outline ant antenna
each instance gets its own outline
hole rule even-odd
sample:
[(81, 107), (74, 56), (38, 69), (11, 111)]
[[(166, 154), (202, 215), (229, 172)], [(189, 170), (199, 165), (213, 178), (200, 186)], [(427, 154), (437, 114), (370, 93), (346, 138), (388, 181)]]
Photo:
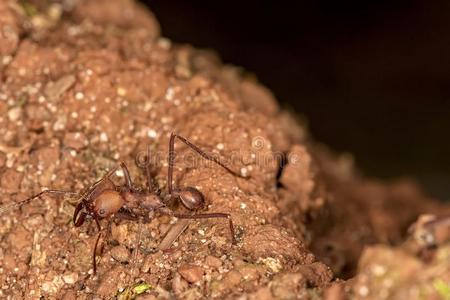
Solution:
[[(16, 202), (0, 207), (0, 215), (6, 212), (20, 207), (45, 194), (60, 194), (64, 195), (65, 194), (74, 196), (78, 196), (80, 194), (77, 192), (68, 191), (60, 190), (49, 189), (47, 190), (41, 191), (41, 192), (23, 200)], [(80, 197), (80, 199), (85, 199), (86, 197), (91, 195), (95, 187), (106, 179), (110, 177), (117, 169), (117, 167), (115, 167), (112, 169), (104, 176), (99, 180), (93, 184), (85, 194)]]
[(0, 207), (0, 215), (10, 210), (20, 207), (45, 194), (61, 194), (78, 195), (78, 193), (76, 192), (57, 190), (45, 190), (41, 192), (26, 199), (6, 205), (2, 207)]

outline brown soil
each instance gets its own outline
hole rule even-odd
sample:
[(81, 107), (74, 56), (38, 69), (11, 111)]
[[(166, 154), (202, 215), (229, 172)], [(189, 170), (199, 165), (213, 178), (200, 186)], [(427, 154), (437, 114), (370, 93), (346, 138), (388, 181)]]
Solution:
[[(121, 160), (126, 162), (138, 185), (145, 186), (144, 176), (134, 159), (151, 146), (156, 180), (161, 191), (166, 188), (168, 139), (172, 130), (183, 135), (206, 151), (217, 155), (232, 168), (248, 175), (249, 179), (236, 178), (217, 166), (206, 163), (182, 145), (177, 145), (176, 183), (181, 186), (196, 186), (206, 195), (207, 211), (230, 213), (236, 226), (238, 244), (231, 244), (226, 222), (221, 220), (192, 221), (169, 252), (156, 251), (157, 246), (177, 220), (159, 215), (143, 226), (137, 251), (138, 224), (132, 220), (113, 223), (111, 239), (102, 240), (103, 254), (99, 257), (97, 275), (93, 274), (91, 256), (96, 237), (96, 223), (89, 221), (78, 229), (71, 223), (76, 199), (46, 197), (0, 215), (0, 297), (14, 299), (76, 299), (109, 298), (130, 299), (139, 291), (138, 299), (174, 298), (309, 299), (438, 299), (450, 296), (450, 247), (446, 246), (447, 234), (440, 234), (437, 250), (425, 250), (415, 237), (421, 222), (409, 238), (406, 230), (420, 214), (429, 213), (440, 215), (450, 211), (450, 207), (429, 199), (410, 181), (384, 183), (360, 177), (348, 155), (336, 155), (310, 138), (304, 126), (289, 113), (279, 108), (272, 94), (239, 68), (223, 66), (215, 54), (176, 44), (160, 36), (159, 25), (153, 15), (135, 3), (127, 0), (67, 1), (63, 3), (0, 1), (0, 187), (2, 206), (14, 203), (46, 188), (83, 191)], [(448, 233), (446, 222), (434, 222), (441, 232)]]

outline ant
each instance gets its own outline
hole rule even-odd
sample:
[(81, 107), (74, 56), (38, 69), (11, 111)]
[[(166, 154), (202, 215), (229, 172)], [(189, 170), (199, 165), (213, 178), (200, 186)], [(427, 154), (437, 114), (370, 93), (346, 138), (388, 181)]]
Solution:
[(424, 214), (419, 216), (416, 222), (409, 227), (408, 232), (413, 241), (417, 244), (420, 253), (424, 253), (430, 250), (435, 249), (449, 241), (450, 237), (450, 216), (438, 216), (430, 214)]
[[(96, 254), (102, 231), (100, 220), (108, 219), (110, 223), (114, 219), (122, 219), (144, 221), (149, 222), (153, 217), (155, 212), (172, 216), (181, 219), (199, 219), (224, 218), (228, 220), (232, 244), (236, 244), (234, 227), (230, 213), (196, 213), (205, 206), (205, 196), (195, 187), (174, 188), (172, 183), (175, 154), (175, 139), (179, 140), (205, 159), (213, 162), (220, 166), (233, 175), (242, 178), (246, 177), (230, 169), (217, 158), (208, 154), (182, 136), (172, 133), (169, 142), (168, 172), (167, 185), (167, 194), (163, 198), (156, 189), (151, 175), (150, 156), (149, 148), (147, 152), (145, 171), (147, 179), (147, 191), (138, 190), (134, 187), (126, 164), (122, 162), (108, 172), (79, 197), (79, 202), (76, 207), (73, 216), (74, 227), (81, 227), (88, 217), (94, 220), (98, 229), (98, 233), (92, 256), (93, 271), (95, 275), (97, 269)], [(20, 207), (45, 194), (62, 194), (79, 195), (79, 193), (59, 190), (45, 190), (26, 199), (0, 209), (0, 214), (12, 208)], [(166, 205), (173, 200), (179, 200), (192, 214), (175, 213)], [(110, 178), (120, 167), (124, 173), (125, 184), (119, 186), (114, 184)]]

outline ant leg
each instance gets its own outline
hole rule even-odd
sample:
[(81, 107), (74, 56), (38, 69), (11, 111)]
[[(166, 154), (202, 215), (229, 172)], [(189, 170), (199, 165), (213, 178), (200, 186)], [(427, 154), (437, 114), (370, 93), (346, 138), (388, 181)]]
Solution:
[(110, 179), (110, 178), (118, 168), (118, 166), (115, 166), (109, 171), (101, 178), (89, 187), (89, 189), (79, 198), (84, 199), (90, 199), (95, 198), (94, 195), (95, 194), (99, 192), (99, 187), (101, 190), (101, 185), (104, 184), (114, 185)]
[(101, 236), (101, 232), (99, 232), (97, 236), (97, 237), (94, 248), (92, 257), (93, 261), (93, 274), (95, 275), (97, 271), (96, 264), (96, 254), (99, 241)]
[(124, 211), (120, 211), (114, 214), (114, 219), (117, 220), (121, 220), (136, 221), (137, 219), (138, 218), (134, 215), (128, 212)]
[(151, 168), (150, 166), (146, 166), (146, 171), (145, 169), (146, 174), (147, 182), (148, 191), (151, 193), (158, 193), (158, 188), (157, 188), (155, 183), (152, 177), (151, 172)]
[(215, 213), (195, 214), (184, 214), (174, 213), (173, 216), (179, 219), (201, 219), (220, 218), (224, 218), (228, 219), (229, 223), (229, 227), (231, 235), (232, 243), (234, 246), (236, 243), (234, 226), (232, 220), (231, 215), (226, 213)]
[(134, 273), (135, 271), (138, 267), (138, 259), (139, 249), (142, 232), (142, 221), (139, 217), (138, 222), (138, 231), (136, 239), (134, 251), (133, 250), (131, 261), (132, 259), (132, 263), (131, 278), (134, 279)]
[(93, 261), (93, 270), (94, 276), (96, 273), (96, 269), (97, 271), (96, 264), (96, 254), (98, 246), (99, 241), (101, 236), (101, 227), (98, 218), (94, 218), (95, 221), (98, 229), (99, 230), (95, 244), (92, 257)]
[(157, 188), (154, 180), (151, 174), (150, 152), (150, 148), (148, 145), (147, 148), (147, 159), (145, 171), (146, 174), (148, 191), (156, 193), (157, 192)]
[(170, 137), (169, 146), (168, 166), (168, 177), (167, 181), (168, 189), (168, 194), (171, 195), (172, 193), (173, 188), (172, 184), (173, 174), (173, 168), (175, 157), (175, 153), (174, 148), (175, 136), (173, 132)]
[(28, 203), (37, 198), (46, 194), (61, 194), (78, 195), (78, 193), (76, 192), (67, 191), (59, 190), (45, 190), (41, 192), (21, 201), (6, 205), (2, 207), (0, 207), (0, 215), (12, 209), (20, 207)]
[(170, 137), (169, 152), (169, 168), (171, 164), (173, 167), (174, 158), (175, 154), (174, 151), (174, 147), (175, 139), (177, 138), (186, 145), (196, 152), (205, 159), (211, 161), (215, 163), (223, 168), (231, 174), (235, 176), (243, 178), (247, 178), (247, 177), (235, 171), (234, 171), (228, 167), (217, 158), (205, 152), (197, 146), (185, 138), (181, 136), (174, 133), (172, 133)]
[(120, 165), (124, 173), (124, 177), (126, 182), (126, 184), (130, 191), (134, 190), (132, 183), (132, 182), (131, 178), (130, 173), (125, 163), (123, 162), (121, 162)]

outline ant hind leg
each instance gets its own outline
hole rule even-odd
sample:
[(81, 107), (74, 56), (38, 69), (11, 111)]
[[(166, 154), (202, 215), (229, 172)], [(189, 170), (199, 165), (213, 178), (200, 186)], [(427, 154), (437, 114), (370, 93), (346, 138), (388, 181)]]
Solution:
[(236, 243), (234, 225), (232, 221), (231, 215), (226, 213), (214, 213), (194, 214), (184, 214), (174, 213), (173, 216), (179, 219), (204, 219), (219, 218), (223, 218), (228, 219), (229, 223), (229, 228), (231, 235), (232, 244), (235, 245)]
[(182, 142), (189, 147), (195, 152), (201, 156), (205, 159), (213, 162), (225, 169), (229, 173), (237, 177), (244, 178), (249, 178), (246, 176), (244, 176), (238, 172), (234, 171), (221, 162), (221, 160), (207, 153), (191, 142), (185, 138), (179, 135), (172, 133), (170, 137), (169, 144), (168, 172), (168, 183), (167, 181), (168, 189), (168, 194), (172, 194), (173, 189), (172, 184), (173, 172), (175, 157), (175, 139), (178, 138)]

